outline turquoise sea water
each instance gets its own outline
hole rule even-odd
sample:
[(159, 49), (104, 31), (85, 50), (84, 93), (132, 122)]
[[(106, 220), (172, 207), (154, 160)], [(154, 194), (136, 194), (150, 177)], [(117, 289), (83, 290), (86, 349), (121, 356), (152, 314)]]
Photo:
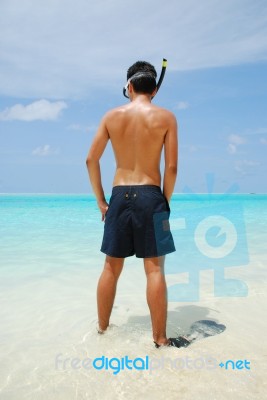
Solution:
[[(121, 279), (114, 309), (114, 319), (119, 328), (102, 339), (95, 334), (96, 315), (95, 292), (98, 279), (105, 256), (99, 251), (104, 227), (93, 195), (14, 195), (2, 194), (0, 198), (0, 235), (1, 239), (0, 260), (0, 312), (1, 326), (0, 337), (2, 362), (0, 370), (0, 397), (4, 399), (76, 399), (102, 398), (106, 399), (143, 398), (145, 386), (155, 400), (163, 398), (177, 399), (182, 393), (184, 400), (196, 397), (200, 399), (207, 398), (206, 387), (213, 387), (219, 399), (224, 399), (223, 391), (226, 385), (221, 371), (210, 376), (200, 370), (188, 375), (188, 371), (160, 371), (161, 375), (125, 374), (117, 378), (109, 372), (102, 374), (96, 371), (56, 370), (55, 365), (56, 355), (60, 353), (62, 357), (106, 354), (112, 356), (130, 354), (137, 356), (153, 355), (150, 321), (145, 298), (145, 282), (140, 267), (142, 262), (131, 256)], [(167, 257), (166, 275), (169, 280), (169, 303), (171, 310), (169, 325), (172, 335), (176, 330), (182, 332), (190, 327), (190, 316), (221, 318), (218, 322), (225, 323), (234, 336), (238, 328), (234, 326), (234, 314), (253, 316), (264, 311), (260, 309), (266, 302), (266, 296), (262, 286), (266, 283), (267, 195), (181, 195), (173, 195), (171, 203), (171, 226), (177, 251)], [(257, 321), (244, 321), (244, 326), (251, 326), (251, 337), (242, 335), (241, 342), (227, 341), (227, 333), (223, 336), (230, 355), (245, 356), (241, 351), (250, 348), (257, 359), (253, 338), (264, 330), (259, 317)], [(238, 388), (244, 399), (251, 399), (247, 384), (254, 388), (255, 376), (236, 376), (228, 374), (226, 378), (229, 389)], [(204, 291), (199, 276), (211, 271), (217, 284), (206, 281), (209, 291)], [(210, 340), (211, 350), (219, 357), (225, 350)], [(197, 392), (193, 390), (196, 379), (199, 383)], [(227, 279), (229, 270), (235, 279)], [(263, 351), (259, 340), (259, 355)], [(186, 273), (190, 278), (180, 280)], [(263, 378), (259, 374), (257, 383)]]
[[(0, 202), (1, 266), (4, 270), (17, 269), (33, 265), (35, 270), (39, 264), (48, 268), (66, 268), (73, 263), (86, 266), (89, 261), (100, 256), (99, 250), (102, 237), (103, 227), (94, 196), (90, 195), (0, 195)], [(220, 214), (232, 222), (236, 229), (240, 228), (240, 234), (252, 235), (246, 239), (254, 241), (255, 235), (265, 234), (267, 217), (267, 195), (231, 195), (227, 197), (220, 195), (181, 195), (173, 195), (171, 203), (171, 226), (175, 239), (179, 239), (178, 233), (193, 237), (198, 222), (211, 216)], [(258, 252), (266, 251), (260, 236), (259, 241), (255, 243)], [(178, 251), (180, 242), (175, 243)], [(219, 242), (213, 246), (220, 246)]]
[[(19, 285), (20, 280), (24, 281), (59, 274), (63, 271), (73, 273), (79, 270), (88, 271), (92, 274), (99, 274), (105, 256), (99, 251), (103, 232), (103, 224), (93, 195), (0, 195), (1, 272), (2, 276), (0, 286), (5, 287), (12, 284)], [(171, 275), (188, 272), (192, 275), (191, 284), (199, 287), (199, 272), (208, 269), (222, 272), (228, 268), (248, 265), (251, 258), (266, 254), (267, 195), (247, 195), (243, 194), (233, 195), (208, 194), (194, 195), (177, 194), (172, 197), (170, 222), (177, 252), (168, 255), (166, 263), (166, 273)], [(199, 291), (193, 293), (187, 284), (184, 288), (174, 287), (169, 290), (169, 301), (194, 301), (199, 299)], [(179, 289), (179, 296), (173, 293)], [(214, 217), (220, 218), (217, 222)], [(242, 287), (239, 294), (242, 296)], [(217, 254), (212, 254), (213, 249)]]

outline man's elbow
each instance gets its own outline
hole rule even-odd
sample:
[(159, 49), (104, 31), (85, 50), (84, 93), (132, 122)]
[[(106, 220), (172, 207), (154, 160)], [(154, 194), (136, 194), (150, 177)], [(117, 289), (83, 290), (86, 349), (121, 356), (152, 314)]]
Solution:
[(168, 173), (175, 176), (177, 175), (177, 165), (168, 165), (167, 168)]
[(88, 166), (90, 163), (91, 158), (88, 156), (86, 159), (86, 165)]
[(98, 161), (94, 159), (95, 158), (90, 155), (88, 155), (86, 159), (86, 165), (88, 169), (95, 163)]
[(87, 168), (89, 168), (91, 160), (92, 159), (88, 156), (86, 159), (86, 164)]

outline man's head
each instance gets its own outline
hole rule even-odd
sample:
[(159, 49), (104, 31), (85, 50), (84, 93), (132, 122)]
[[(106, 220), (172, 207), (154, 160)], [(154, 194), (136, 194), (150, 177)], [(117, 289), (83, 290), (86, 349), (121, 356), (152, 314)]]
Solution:
[(137, 61), (128, 69), (127, 74), (127, 86), (130, 82), (132, 84), (134, 92), (139, 94), (143, 93), (144, 94), (148, 94), (152, 95), (156, 88), (156, 82), (157, 74), (154, 66), (147, 62), (143, 61)]

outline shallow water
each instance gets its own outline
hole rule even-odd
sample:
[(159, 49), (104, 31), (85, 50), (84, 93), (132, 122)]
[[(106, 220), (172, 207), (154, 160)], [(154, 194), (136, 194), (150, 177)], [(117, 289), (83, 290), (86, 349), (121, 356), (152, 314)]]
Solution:
[[(104, 257), (99, 251), (103, 227), (94, 198), (88, 195), (0, 195), (0, 223), (1, 245), (0, 268), (1, 332), (0, 398), (9, 399), (133, 399), (139, 398), (172, 399), (212, 398), (217, 399), (262, 399), (266, 390), (266, 324), (263, 317), (266, 313), (266, 269), (267, 195), (233, 195), (222, 199), (220, 195), (174, 195), (171, 204), (171, 223), (177, 252), (167, 257), (166, 276), (169, 292), (168, 336), (190, 332), (190, 327), (195, 321), (209, 319), (225, 325), (227, 329), (219, 335), (198, 341), (186, 349), (167, 348), (158, 350), (153, 347), (149, 315), (145, 297), (145, 283), (142, 261), (132, 257), (127, 260), (119, 283), (112, 318), (113, 325), (105, 335), (96, 334), (96, 313), (95, 292)], [(139, 358), (148, 361), (149, 369), (121, 369), (126, 356), (132, 360)], [(228, 360), (249, 360), (251, 369), (221, 368), (218, 363)], [(105, 357), (107, 369), (98, 370), (92, 366), (93, 358)]]

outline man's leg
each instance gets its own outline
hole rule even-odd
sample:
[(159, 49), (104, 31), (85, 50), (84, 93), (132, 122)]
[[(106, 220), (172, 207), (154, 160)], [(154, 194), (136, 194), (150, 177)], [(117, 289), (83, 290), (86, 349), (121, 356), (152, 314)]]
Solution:
[(107, 329), (115, 297), (116, 291), (117, 282), (123, 267), (124, 262), (124, 258), (118, 258), (107, 256), (106, 257), (103, 271), (99, 279), (97, 290), (98, 319), (99, 326), (99, 330), (103, 331)]
[(153, 338), (156, 343), (160, 345), (169, 344), (166, 336), (167, 304), (167, 291), (165, 278), (164, 271), (164, 265), (165, 257), (144, 258), (144, 265), (145, 271), (147, 278), (147, 302), (150, 310), (151, 320), (152, 322)]

